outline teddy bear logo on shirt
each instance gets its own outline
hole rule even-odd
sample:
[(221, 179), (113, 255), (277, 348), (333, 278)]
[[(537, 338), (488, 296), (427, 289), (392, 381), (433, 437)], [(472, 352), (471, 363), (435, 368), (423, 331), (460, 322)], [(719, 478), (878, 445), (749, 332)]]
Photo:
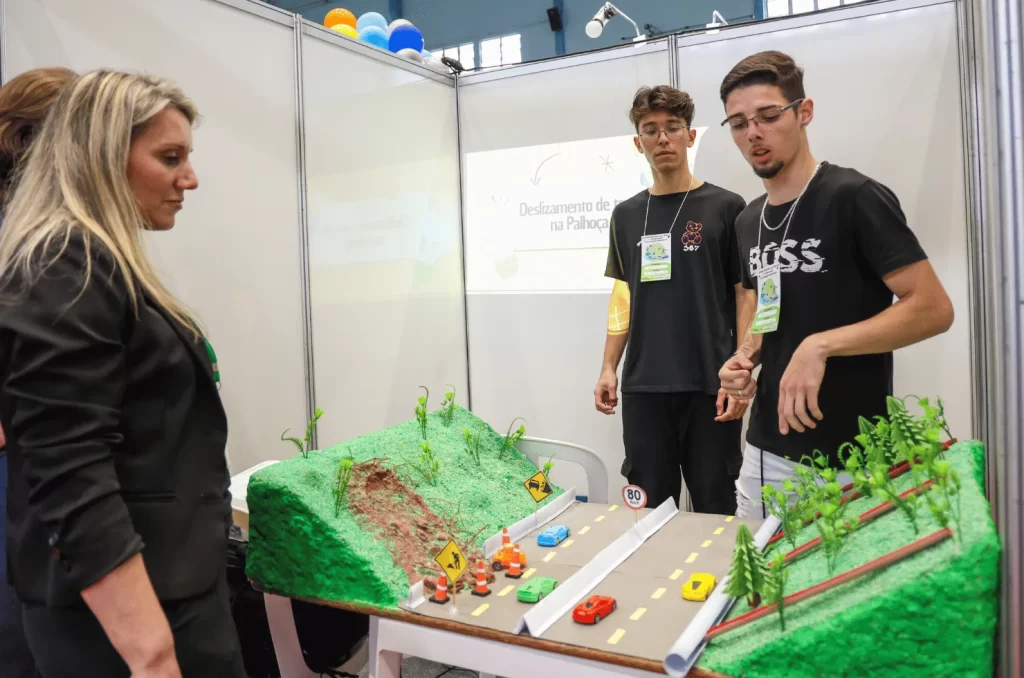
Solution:
[(698, 222), (688, 221), (686, 227), (685, 232), (682, 234), (681, 239), (684, 251), (696, 251), (702, 242), (702, 236), (701, 234), (702, 224)]

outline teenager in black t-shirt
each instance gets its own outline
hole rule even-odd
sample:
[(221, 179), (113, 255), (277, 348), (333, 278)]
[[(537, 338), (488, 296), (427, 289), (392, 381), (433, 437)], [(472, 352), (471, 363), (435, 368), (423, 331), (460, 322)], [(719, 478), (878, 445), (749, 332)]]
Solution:
[[(759, 514), (760, 485), (769, 482), (779, 487), (802, 456), (819, 449), (837, 467), (837, 448), (858, 434), (858, 415), (869, 418), (886, 412), (886, 397), (892, 393), (893, 351), (948, 330), (954, 317), (951, 302), (905, 219), (896, 196), (886, 187), (856, 171), (817, 161), (810, 152), (805, 129), (813, 117), (813, 101), (804, 95), (801, 71), (788, 55), (766, 51), (743, 60), (726, 77), (720, 91), (733, 139), (766, 187), (767, 194), (750, 203), (735, 225), (744, 266), (743, 283), (757, 307), (753, 329), (737, 353), (720, 369), (721, 385), (734, 398), (752, 398), (756, 392), (738, 486), (738, 515)], [(751, 373), (758, 363), (762, 368), (756, 383)]]
[[(630, 115), (637, 131), (636, 147), (650, 161), (655, 185), (616, 206), (612, 215), (606, 275), (615, 279), (602, 374), (594, 393), (597, 410), (611, 415), (617, 403), (617, 366), (626, 349), (622, 388), (625, 459), (621, 473), (645, 490), (653, 508), (672, 496), (679, 503), (682, 471), (695, 511), (722, 514), (735, 512), (735, 483), (740, 463), (741, 418), (747, 406), (743, 399), (728, 399), (720, 387), (718, 368), (737, 349), (737, 294), (746, 297), (740, 284), (741, 270), (733, 224), (746, 202), (738, 195), (691, 176), (686, 153), (697, 135), (690, 127), (695, 107), (688, 94), (670, 87), (642, 88), (636, 95)], [(753, 307), (740, 307), (740, 326), (748, 325)]]

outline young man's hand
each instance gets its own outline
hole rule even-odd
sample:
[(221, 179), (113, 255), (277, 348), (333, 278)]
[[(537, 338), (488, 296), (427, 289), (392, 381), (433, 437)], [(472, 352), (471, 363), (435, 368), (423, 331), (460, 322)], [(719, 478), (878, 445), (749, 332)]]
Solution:
[(808, 428), (816, 429), (816, 421), (822, 420), (823, 416), (818, 406), (818, 394), (825, 371), (827, 355), (823, 344), (813, 335), (803, 341), (792, 356), (780, 382), (778, 409), (780, 434), (786, 435), (792, 429), (802, 433)]
[(613, 370), (604, 369), (602, 372), (594, 392), (595, 396), (595, 405), (597, 410), (607, 415), (613, 415), (618, 402), (617, 392), (618, 388), (618, 380), (616, 372)]
[(719, 390), (716, 406), (717, 408), (717, 415), (714, 420), (718, 422), (724, 422), (742, 418), (750, 402), (747, 400), (729, 396), (726, 390), (723, 388)]
[(725, 391), (731, 403), (733, 399), (744, 401), (753, 398), (756, 392), (756, 382), (751, 374), (756, 364), (743, 351), (739, 351), (730, 358), (726, 362), (720, 370), (719, 375), (721, 383), (721, 390)]

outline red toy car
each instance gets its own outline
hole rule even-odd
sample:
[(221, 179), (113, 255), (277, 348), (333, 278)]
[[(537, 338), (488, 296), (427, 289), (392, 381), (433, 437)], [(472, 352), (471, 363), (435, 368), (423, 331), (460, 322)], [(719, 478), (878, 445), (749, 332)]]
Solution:
[(573, 611), (572, 617), (575, 622), (583, 624), (596, 624), (616, 610), (617, 604), (614, 598), (606, 596), (595, 595), (589, 598), (575, 607)]

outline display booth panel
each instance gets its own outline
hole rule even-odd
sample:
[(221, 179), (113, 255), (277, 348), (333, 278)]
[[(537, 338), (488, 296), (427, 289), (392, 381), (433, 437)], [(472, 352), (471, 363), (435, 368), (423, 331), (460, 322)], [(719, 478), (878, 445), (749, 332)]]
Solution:
[[(710, 126), (702, 141), (697, 167), (698, 176), (741, 193), (749, 201), (765, 193), (761, 182), (748, 167), (721, 121), (725, 116), (718, 92), (723, 78), (740, 59), (763, 50), (779, 50), (791, 55), (805, 70), (805, 93), (815, 102), (815, 116), (807, 131), (815, 158), (856, 169), (890, 187), (896, 194), (911, 225), (954, 303), (956, 319), (949, 332), (895, 353), (895, 395), (942, 396), (953, 432), (962, 439), (972, 436), (969, 279), (963, 142), (960, 121), (960, 86), (955, 5), (951, 2), (928, 6), (907, 2), (888, 2), (825, 14), (822, 22), (799, 26), (810, 17), (709, 35), (680, 38), (678, 57), (678, 86), (688, 91), (697, 103), (697, 124)], [(748, 30), (754, 34), (729, 37)]]
[(174, 231), (147, 238), (164, 282), (200, 316), (216, 349), (223, 382), (221, 395), (228, 413), (230, 461), (236, 471), (282, 454), (279, 436), (286, 426), (303, 427), (306, 409), (300, 274), (293, 32), (287, 15), (262, 7), (258, 14), (203, 0), (180, 0), (170, 3), (153, 0), (50, 0), (42, 2), (5, 2), (6, 77), (37, 67), (63, 65), (81, 72), (101, 67), (153, 73), (176, 81), (196, 103), (203, 119), (194, 134), (194, 164), (201, 187), (188, 195)]
[[(628, 112), (638, 87), (668, 82), (670, 62), (663, 43), (615, 50), (607, 53), (551, 62), (546, 70), (534, 65), (509, 70), (503, 78), (467, 77), (460, 89), (464, 190), (467, 293), (471, 375), (474, 411), (498, 429), (520, 416), (527, 418), (528, 435), (567, 441), (591, 448), (604, 459), (609, 471), (609, 497), (617, 494), (625, 480), (618, 474), (624, 457), (619, 416), (605, 417), (595, 410), (592, 391), (599, 375), (605, 338), (611, 281), (604, 277), (608, 235), (607, 222), (613, 202), (637, 193), (651, 182), (646, 165), (633, 145)], [(583, 485), (583, 476), (560, 468), (559, 482)]]
[(420, 384), (430, 388), (430, 408), (437, 408), (447, 383), (456, 386), (458, 403), (467, 404), (465, 316), (461, 257), (456, 102), (453, 83), (355, 52), (339, 37), (307, 24), (303, 38), (304, 97), (311, 294), (316, 405), (326, 412), (318, 427), (322, 447), (411, 419)]

